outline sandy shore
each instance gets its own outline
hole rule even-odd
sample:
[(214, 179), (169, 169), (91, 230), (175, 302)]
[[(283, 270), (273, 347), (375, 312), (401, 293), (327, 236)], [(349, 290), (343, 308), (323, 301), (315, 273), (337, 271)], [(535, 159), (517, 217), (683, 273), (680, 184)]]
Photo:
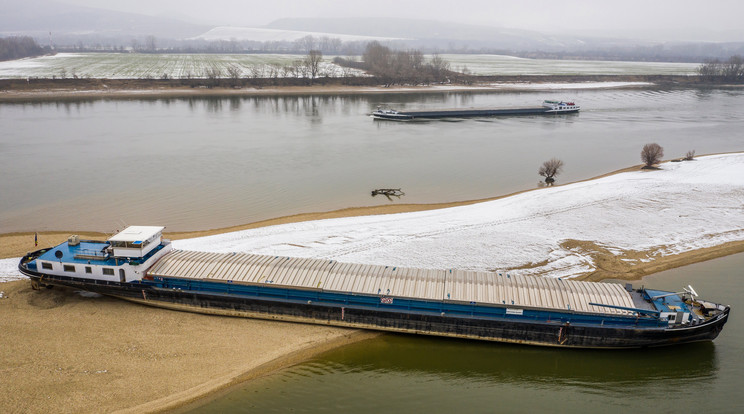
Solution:
[(235, 383), (263, 375), (341, 345), (372, 337), (376, 334), (357, 330), (226, 317), (219, 317), (147, 307), (112, 298), (83, 296), (70, 289), (32, 290), (28, 281), (1, 283), (0, 317), (0, 409), (4, 412), (44, 413), (49, 412), (81, 413), (86, 412), (151, 412), (182, 404)]
[[(595, 271), (579, 276), (577, 280), (598, 281), (608, 279), (636, 280), (650, 274), (737, 253), (744, 252), (744, 242), (731, 242), (716, 246), (672, 255), (660, 256), (653, 251), (633, 250), (616, 254), (592, 242), (572, 240), (567, 240), (562, 243), (567, 248), (580, 250), (593, 258), (598, 267)], [(365, 207), (349, 208), (327, 212), (307, 213), (288, 216), (230, 227), (189, 232), (166, 233), (165, 237), (175, 240), (213, 235), (282, 224), (316, 220), (421, 211), (460, 206), (495, 200), (519, 194), (530, 190), (484, 199), (432, 204), (399, 204)], [(34, 246), (34, 232), (0, 234), (0, 258), (19, 257), (27, 252), (39, 248)], [(100, 233), (65, 231), (39, 233), (39, 247), (53, 246), (62, 242), (71, 234), (78, 234), (83, 238), (105, 240), (109, 235)], [(590, 181), (624, 172), (637, 171), (641, 165), (637, 165), (577, 182)], [(539, 261), (526, 267), (536, 267), (540, 265)], [(653, 256), (653, 260), (646, 261), (638, 259), (646, 259)]]
[(245, 87), (237, 88), (219, 87), (215, 88), (147, 85), (109, 86), (103, 83), (118, 83), (115, 81), (97, 80), (97, 84), (32, 86), (0, 88), (0, 102), (25, 102), (59, 100), (94, 99), (146, 99), (210, 97), (240, 97), (263, 96), (304, 95), (335, 95), (408, 93), (479, 92), (523, 92), (527, 90), (580, 89), (633, 89), (655, 87), (657, 82), (665, 83), (663, 78), (650, 81), (634, 76), (596, 77), (569, 77), (555, 81), (551, 76), (538, 77), (534, 79), (503, 82), (481, 82), (469, 85), (457, 84), (407, 86), (349, 85), (332, 84), (328, 85)]
[[(360, 331), (318, 326), (201, 315), (147, 307), (105, 297), (87, 297), (68, 289), (33, 291), (26, 280), (0, 284), (3, 297), (0, 301), (0, 354), (2, 361), (0, 372), (0, 408), (7, 412), (87, 412), (100, 411), (151, 412), (182, 405), (238, 382), (266, 374), (335, 347), (378, 335)], [(585, 280), (618, 279), (636, 279), (655, 272), (744, 251), (744, 242), (734, 242), (675, 255), (656, 257), (652, 261), (628, 260), (642, 258), (648, 252), (638, 251), (614, 253), (591, 242), (566, 240), (566, 248), (580, 249), (594, 258), (598, 270), (582, 276)], [(477, 203), (486, 199), (427, 205), (396, 205), (345, 209), (331, 212), (302, 214), (227, 228), (166, 235), (173, 239), (189, 238), (286, 223), (332, 218), (428, 210)], [(34, 233), (0, 234), (0, 257), (17, 257), (34, 248)], [(39, 246), (50, 246), (65, 240), (71, 231), (39, 233)], [(84, 238), (105, 239), (107, 235), (96, 233), (78, 233)], [(603, 176), (639, 169), (635, 166)]]

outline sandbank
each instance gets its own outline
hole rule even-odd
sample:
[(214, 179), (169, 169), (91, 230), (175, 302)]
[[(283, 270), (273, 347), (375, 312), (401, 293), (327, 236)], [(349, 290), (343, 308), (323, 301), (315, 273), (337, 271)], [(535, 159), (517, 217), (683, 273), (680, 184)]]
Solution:
[[(28, 281), (0, 283), (3, 297), (0, 301), (0, 354), (3, 363), (0, 375), (0, 407), (9, 412), (90, 412), (97, 411), (149, 412), (177, 407), (236, 383), (269, 373), (337, 346), (372, 337), (378, 334), (339, 328), (194, 314), (147, 307), (111, 298), (82, 295), (70, 289), (31, 291)], [(744, 241), (737, 240), (675, 254), (651, 256), (652, 251), (611, 249), (593, 242), (569, 239), (561, 242), (562, 247), (592, 257), (597, 268), (579, 277), (587, 280), (616, 279), (636, 279), (655, 272), (744, 251)], [(430, 210), (469, 205), (509, 197), (503, 196), (489, 199), (426, 205), (408, 204), (345, 209), (330, 212), (302, 214), (221, 229), (167, 234), (171, 239), (178, 240), (314, 220), (377, 215)], [(33, 248), (33, 233), (0, 234), (0, 257), (17, 257)], [(39, 233), (40, 247), (64, 241), (71, 231)], [(586, 182), (624, 172), (639, 171), (639, 165), (581, 182)], [(102, 233), (80, 233), (83, 238), (106, 238)], [(540, 262), (523, 266), (539, 268)], [(528, 190), (511, 196), (542, 190)]]
[(342, 345), (373, 337), (375, 333), (340, 328), (226, 317), (219, 317), (154, 308), (102, 296), (77, 293), (71, 289), (57, 288), (34, 292), (27, 281), (1, 283), (0, 317), (0, 407), (3, 412), (43, 413), (128, 412), (152, 412), (184, 404), (235, 383), (258, 377)]

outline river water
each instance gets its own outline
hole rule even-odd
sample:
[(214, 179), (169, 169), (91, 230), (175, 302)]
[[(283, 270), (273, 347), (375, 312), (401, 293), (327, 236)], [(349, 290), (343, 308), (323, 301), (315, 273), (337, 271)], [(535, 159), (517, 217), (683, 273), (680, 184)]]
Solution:
[[(171, 99), (86, 100), (33, 103), (0, 104), (0, 232), (83, 229), (109, 232), (126, 224), (165, 225), (171, 232), (229, 226), (296, 213), (393, 203), (424, 203), (466, 200), (496, 196), (535, 187), (540, 178), (536, 172), (542, 162), (556, 156), (566, 163), (558, 183), (584, 179), (639, 163), (641, 146), (654, 141), (665, 147), (665, 158), (680, 157), (693, 148), (699, 154), (742, 150), (744, 141), (743, 89), (618, 89), (614, 90), (566, 90), (546, 92), (444, 92), (440, 93)], [(583, 109), (575, 115), (511, 117), (400, 123), (373, 120), (367, 115), (378, 106), (397, 109), (538, 106), (543, 99), (574, 99)], [(370, 191), (376, 188), (401, 188), (406, 194), (400, 199), (371, 198)]]
[(569, 350), (388, 334), (339, 349), (277, 373), (236, 387), (229, 393), (192, 411), (202, 413), (232, 412), (237, 413), (377, 413), (382, 412), (469, 413), (662, 413), (685, 412), (740, 413), (744, 404), (744, 357), (744, 320), (738, 316), (744, 304), (741, 294), (744, 253), (651, 275), (634, 284), (677, 291), (689, 283), (705, 298), (732, 305), (732, 315), (719, 338), (714, 341), (663, 348), (624, 351)]

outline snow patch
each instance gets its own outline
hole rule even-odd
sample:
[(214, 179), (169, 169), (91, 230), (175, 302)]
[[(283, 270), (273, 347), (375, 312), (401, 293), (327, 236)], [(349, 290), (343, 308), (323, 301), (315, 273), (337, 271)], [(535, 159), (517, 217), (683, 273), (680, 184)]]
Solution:
[(616, 254), (623, 250), (658, 250), (663, 255), (676, 254), (744, 239), (744, 153), (701, 157), (691, 162), (663, 164), (660, 170), (628, 172), (589, 181), (531, 191), (501, 199), (472, 205), (420, 212), (333, 219), (280, 225), (173, 242), (177, 249), (217, 252), (248, 252), (262, 254), (330, 259), (348, 262), (428, 268), (457, 268), (467, 270), (513, 269), (545, 262), (529, 269), (509, 270), (516, 274), (530, 274), (554, 277), (569, 277), (592, 271), (596, 268), (590, 256), (560, 247), (560, 242), (567, 239), (592, 241)]
[[(692, 162), (664, 163), (659, 170), (642, 170), (617, 174), (594, 180), (535, 190), (496, 200), (471, 205), (419, 212), (331, 219), (279, 225), (172, 242), (175, 249), (215, 252), (240, 252), (286, 256), (331, 259), (345, 262), (427, 268), (497, 271), (520, 274), (567, 278), (594, 271), (596, 267), (591, 257), (580, 249), (566, 249), (561, 246), (563, 240), (591, 241), (614, 254), (620, 254), (623, 250), (654, 251), (654, 255), (665, 256), (744, 240), (744, 153), (698, 157)], [(24, 278), (17, 270), (18, 258), (0, 260), (0, 282)]]
[(646, 82), (581, 82), (577, 83), (493, 83), (489, 85), (493, 88), (506, 89), (548, 90), (577, 89), (591, 89), (614, 88), (626, 87), (645, 86), (651, 85), (654, 83)]
[(14, 258), (0, 259), (0, 282), (8, 282), (27, 278), (26, 276), (22, 275), (18, 269), (18, 265), (21, 259), (19, 256), (18, 258)]

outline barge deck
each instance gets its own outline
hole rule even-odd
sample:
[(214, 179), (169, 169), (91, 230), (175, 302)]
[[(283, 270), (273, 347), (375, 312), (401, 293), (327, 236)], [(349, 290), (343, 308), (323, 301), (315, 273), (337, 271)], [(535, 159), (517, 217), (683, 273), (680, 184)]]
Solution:
[(425, 269), (345, 263), (331, 260), (233, 253), (212, 253), (173, 250), (169, 241), (160, 239), (160, 227), (150, 227), (129, 238), (117, 234), (107, 242), (70, 240), (55, 247), (27, 254), (19, 264), (19, 269), (31, 278), (34, 285), (63, 285), (92, 291), (150, 305), (198, 312), (463, 338), (554, 346), (593, 348), (627, 348), (665, 345), (714, 339), (721, 331), (729, 315), (729, 307), (698, 300), (692, 288), (683, 292), (667, 292), (633, 288), (614, 283), (599, 283), (450, 269)]

